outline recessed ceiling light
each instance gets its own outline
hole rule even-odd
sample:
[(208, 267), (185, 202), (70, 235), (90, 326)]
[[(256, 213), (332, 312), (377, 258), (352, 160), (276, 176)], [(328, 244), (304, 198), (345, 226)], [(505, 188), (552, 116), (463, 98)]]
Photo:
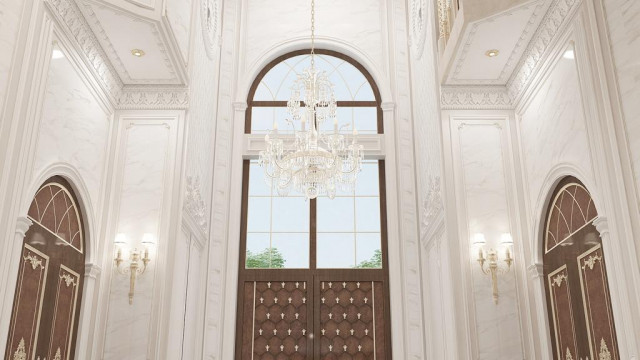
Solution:
[(564, 58), (567, 59), (575, 59), (575, 55), (573, 49), (568, 49), (563, 55)]
[(499, 55), (499, 50), (495, 49), (491, 49), (491, 50), (486, 51), (485, 55), (489, 57), (495, 57)]
[(52, 54), (52, 59), (57, 59), (64, 58), (64, 54), (61, 50), (57, 49), (53, 49)]
[(137, 57), (141, 57), (145, 55), (145, 52), (143, 50), (139, 49), (132, 49), (131, 51), (132, 55)]

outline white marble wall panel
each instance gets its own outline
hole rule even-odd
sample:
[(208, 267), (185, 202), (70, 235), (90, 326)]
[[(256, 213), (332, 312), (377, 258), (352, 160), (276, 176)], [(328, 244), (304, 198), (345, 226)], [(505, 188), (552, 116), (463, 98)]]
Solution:
[(190, 62), (190, 83), (189, 90), (190, 106), (188, 111), (187, 158), (187, 176), (199, 177), (202, 188), (200, 190), (208, 208), (210, 208), (213, 155), (213, 150), (215, 134), (213, 130), (216, 122), (216, 109), (217, 105), (216, 96), (218, 84), (219, 63), (208, 58), (205, 48), (200, 17), (201, 6), (196, 4), (195, 18), (193, 32), (194, 39)]
[(49, 166), (54, 163), (65, 163), (71, 165), (80, 173), (90, 195), (93, 206), (98, 206), (99, 196), (105, 163), (110, 127), (110, 115), (104, 111), (88, 87), (67, 58), (63, 57), (51, 60), (47, 80), (41, 119), (38, 133), (37, 146), (35, 155), (33, 176), (38, 176)]
[[(179, 47), (184, 61), (187, 61), (189, 53), (189, 47), (191, 24), (192, 4), (194, 0), (167, 0), (165, 3), (166, 11), (166, 15), (169, 21), (170, 25)], [(199, 6), (200, 1), (198, 1)]]
[[(504, 121), (497, 122), (487, 121), (476, 123), (471, 119), (457, 124), (458, 145), (460, 157), (454, 161), (460, 161), (463, 190), (460, 196), (464, 196), (466, 207), (467, 235), (471, 236), (476, 233), (483, 233), (487, 241), (485, 249), (495, 249), (499, 251), (499, 256), (504, 259), (504, 248), (500, 243), (500, 234), (511, 233), (510, 218), (505, 177), (505, 162)], [(514, 272), (498, 276), (499, 296), (499, 304), (494, 304), (490, 277), (482, 273), (477, 261), (477, 249), (469, 247), (471, 266), (477, 351), (473, 357), (482, 360), (518, 359), (523, 356)]]
[[(167, 359), (183, 359), (182, 355), (183, 351), (183, 341), (187, 339), (183, 335), (187, 325), (185, 321), (186, 311), (187, 292), (189, 283), (189, 276), (191, 235), (189, 231), (183, 228), (177, 237), (176, 243), (173, 253), (174, 264), (172, 274), (174, 287), (171, 296), (171, 306), (169, 324), (169, 341), (166, 356)], [(192, 359), (188, 357), (186, 359)]]
[[(592, 178), (592, 168), (586, 127), (577, 69), (575, 60), (561, 57), (550, 72), (549, 76), (541, 85), (530, 103), (522, 113), (520, 119), (520, 129), (524, 176), (527, 185), (530, 204), (535, 207), (542, 189), (543, 183), (552, 168), (561, 164), (570, 164), (580, 169), (583, 174)], [(532, 219), (534, 224), (539, 221)]]
[[(386, 21), (385, 5), (383, 0), (325, 0), (316, 2), (316, 38), (329, 38), (361, 50), (381, 70), (385, 69), (384, 62), (385, 57), (384, 48), (385, 41), (382, 24)], [(310, 2), (295, 0), (252, 0), (246, 2), (247, 8), (244, 23), (246, 27), (245, 56), (245, 70), (254, 69), (257, 61), (274, 47), (292, 40), (308, 40), (310, 36)]]
[(640, 191), (640, 100), (640, 63), (639, 59), (640, 49), (640, 2), (636, 0), (604, 0), (609, 36), (622, 103), (623, 113), (627, 128), (627, 138), (629, 142), (636, 182), (637, 190)]
[(0, 0), (0, 49), (3, 49), (0, 52), (0, 115), (4, 108), (4, 104), (9, 80), (9, 75), (12, 63), (11, 63), (16, 44), (21, 16), (25, 1), (23, 0)]
[[(129, 248), (141, 248), (141, 241), (144, 234), (150, 233), (158, 237), (165, 189), (164, 179), (166, 175), (171, 132), (169, 126), (161, 122), (149, 123), (136, 123), (130, 122), (123, 129), (123, 170), (116, 232), (127, 234)], [(111, 279), (105, 343), (103, 360), (115, 359), (144, 360), (148, 358), (147, 354), (150, 338), (150, 319), (152, 311), (154, 287), (155, 255), (152, 250), (152, 259), (145, 273), (137, 279), (133, 304), (129, 305), (129, 277), (114, 273)]]

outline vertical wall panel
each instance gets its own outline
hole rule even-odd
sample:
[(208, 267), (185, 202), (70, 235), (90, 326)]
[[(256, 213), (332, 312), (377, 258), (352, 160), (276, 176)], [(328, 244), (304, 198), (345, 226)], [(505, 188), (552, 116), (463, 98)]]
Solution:
[[(165, 198), (168, 174), (171, 170), (172, 138), (175, 134), (174, 124), (167, 120), (140, 120), (123, 120), (120, 148), (120, 163), (122, 180), (119, 198), (118, 220), (115, 232), (126, 234), (129, 242), (127, 246), (131, 249), (142, 248), (141, 240), (145, 233), (152, 233), (160, 242), (161, 238), (161, 223), (164, 203), (171, 200)], [(148, 351), (157, 334), (151, 334), (152, 322), (152, 311), (160, 299), (153, 298), (155, 284), (154, 280), (158, 257), (154, 257), (152, 251), (152, 259), (145, 273), (137, 278), (133, 303), (129, 305), (129, 274), (122, 275), (114, 271), (111, 277), (111, 283), (104, 354), (104, 359), (123, 359), (139, 360), (149, 359)], [(158, 243), (155, 248), (164, 248)]]
[(462, 239), (461, 243), (469, 242), (470, 264), (472, 287), (473, 307), (471, 311), (475, 322), (475, 338), (477, 353), (473, 357), (479, 359), (511, 359), (523, 357), (523, 352), (515, 282), (514, 269), (508, 273), (498, 275), (499, 303), (494, 305), (491, 277), (483, 274), (477, 261), (477, 248), (471, 248), (471, 237), (476, 233), (484, 233), (487, 243), (484, 250), (494, 249), (498, 251), (500, 266), (504, 267), (505, 247), (500, 244), (500, 238), (503, 233), (512, 233), (507, 184), (506, 178), (508, 171), (505, 167), (509, 158), (507, 157), (506, 118), (479, 118), (452, 121), (452, 133), (454, 160), (457, 171), (456, 176), (458, 202), (465, 211), (459, 213)]

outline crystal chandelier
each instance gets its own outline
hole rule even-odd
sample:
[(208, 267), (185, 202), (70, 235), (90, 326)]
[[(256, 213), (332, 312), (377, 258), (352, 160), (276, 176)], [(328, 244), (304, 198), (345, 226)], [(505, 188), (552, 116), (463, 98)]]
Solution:
[[(292, 93), (287, 105), (287, 109), (289, 116), (286, 120), (293, 130), (293, 136), (279, 134), (276, 121), (273, 128), (265, 137), (266, 149), (259, 152), (259, 164), (263, 167), (268, 184), (282, 196), (287, 195), (292, 187), (297, 192), (305, 195), (309, 200), (325, 195), (333, 199), (338, 189), (345, 191), (353, 191), (363, 158), (363, 146), (357, 143), (357, 131), (354, 126), (352, 138), (348, 141), (339, 131), (336, 115), (337, 105), (332, 85), (325, 71), (317, 71), (314, 60), (315, 34), (315, 1), (311, 0), (311, 66), (299, 74), (291, 89)], [(333, 121), (333, 131), (320, 131), (322, 123)]]

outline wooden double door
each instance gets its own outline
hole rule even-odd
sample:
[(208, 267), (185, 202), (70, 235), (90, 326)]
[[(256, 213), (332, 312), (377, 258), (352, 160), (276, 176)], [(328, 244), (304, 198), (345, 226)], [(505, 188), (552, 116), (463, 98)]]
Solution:
[(248, 360), (285, 359), (301, 360), (306, 359), (390, 359), (390, 339), (388, 317), (388, 298), (385, 283), (365, 271), (359, 275), (305, 275), (303, 270), (297, 276), (294, 271), (282, 276), (270, 269), (259, 274), (252, 280), (248, 279), (242, 282), (239, 297), (239, 307), (237, 335), (236, 359)]
[(37, 193), (28, 212), (28, 217), (33, 223), (25, 234), (21, 257), (5, 356), (5, 360), (65, 360), (74, 359), (74, 353), (84, 276), (84, 244), (82, 220), (76, 199), (67, 182), (63, 178), (55, 177), (48, 180)]
[(554, 349), (554, 358), (560, 360), (604, 360), (619, 359), (616, 335), (612, 311), (604, 256), (600, 234), (593, 223), (598, 213), (586, 188), (576, 178), (567, 178), (562, 181), (554, 193), (547, 217), (543, 260), (548, 312), (551, 336)]

